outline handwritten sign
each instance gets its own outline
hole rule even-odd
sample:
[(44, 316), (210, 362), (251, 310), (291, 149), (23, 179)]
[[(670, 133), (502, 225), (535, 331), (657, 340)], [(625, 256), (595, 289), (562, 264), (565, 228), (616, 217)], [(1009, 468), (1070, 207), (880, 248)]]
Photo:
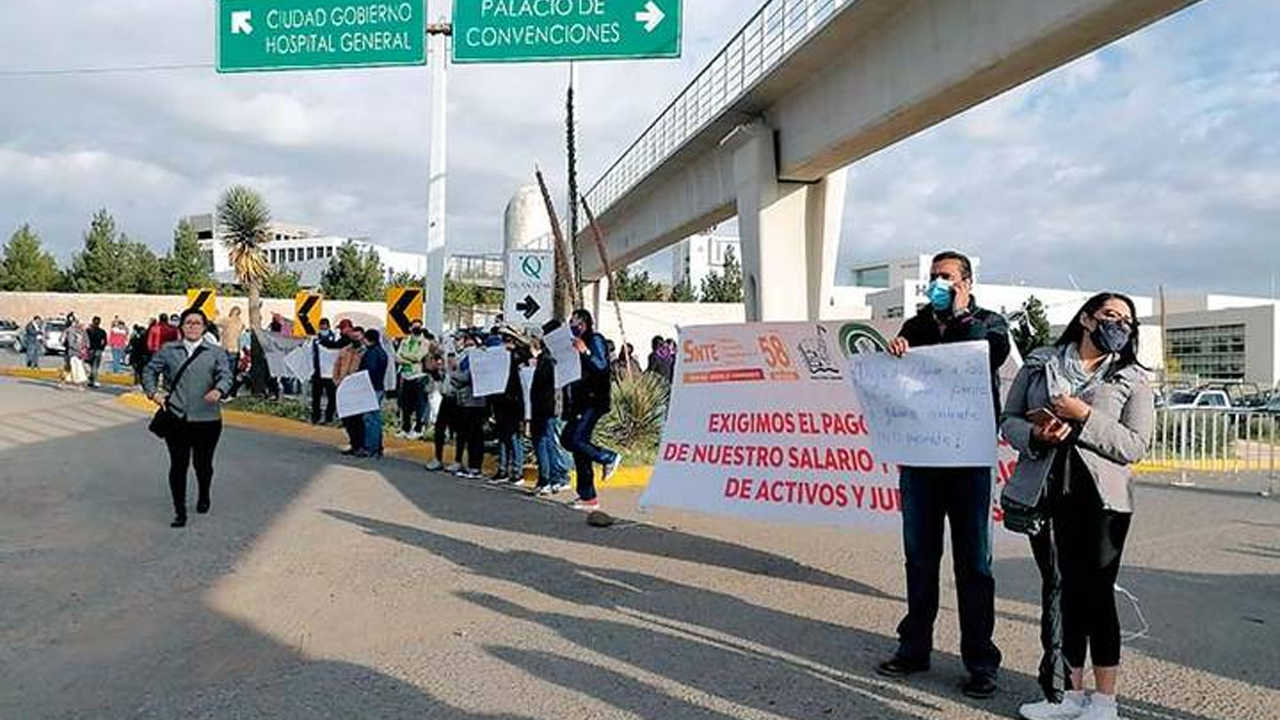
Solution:
[(581, 359), (573, 344), (574, 337), (568, 327), (562, 327), (544, 336), (544, 344), (555, 360), (555, 388), (560, 389), (581, 379), (582, 374)]
[(900, 360), (885, 353), (860, 354), (849, 358), (849, 380), (867, 419), (872, 448), (881, 461), (910, 466), (929, 467), (979, 467), (996, 465), (996, 432), (989, 360), (989, 345), (983, 341), (913, 349)]
[(467, 353), (472, 380), (472, 388), (475, 397), (487, 397), (505, 392), (510, 374), (511, 353), (506, 348), (471, 348)]

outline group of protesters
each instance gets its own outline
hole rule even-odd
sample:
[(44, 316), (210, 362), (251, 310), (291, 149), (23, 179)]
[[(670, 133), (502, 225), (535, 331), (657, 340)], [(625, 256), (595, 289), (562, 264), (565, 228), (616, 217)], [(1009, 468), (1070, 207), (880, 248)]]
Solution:
[[(465, 328), (440, 338), (415, 321), (406, 337), (387, 344), (378, 330), (362, 327), (344, 319), (334, 329), (328, 319), (320, 321), (318, 335), (309, 342), (312, 361), (310, 419), (313, 424), (333, 424), (337, 418), (337, 393), (346, 378), (367, 371), (379, 408), (340, 419), (349, 441), (342, 453), (355, 458), (378, 458), (385, 453), (382, 404), (388, 392), (388, 379), (394, 377), (397, 417), (395, 436), (408, 441), (430, 440), (435, 452), (426, 470), (523, 488), (540, 497), (554, 496), (569, 488), (571, 467), (576, 473), (576, 509), (590, 510), (600, 508), (595, 483), (598, 465), (606, 481), (618, 470), (622, 456), (593, 442), (595, 427), (611, 408), (611, 389), (617, 366), (608, 341), (595, 330), (592, 314), (582, 309), (571, 316), (569, 326), (581, 367), (581, 378), (565, 387), (556, 388), (556, 360), (546, 348), (543, 336), (562, 327), (554, 321), (532, 333), (502, 323), (487, 329)], [(477, 394), (471, 367), (471, 352), (505, 348), (511, 362), (504, 389), (495, 395)], [(497, 439), (496, 468), (491, 475), (484, 475), (489, 430)], [(526, 480), (526, 456), (531, 449), (536, 464), (536, 482)], [(321, 353), (337, 353), (329, 372)], [(445, 453), (452, 444), (452, 459)], [(664, 340), (663, 353), (671, 351)]]

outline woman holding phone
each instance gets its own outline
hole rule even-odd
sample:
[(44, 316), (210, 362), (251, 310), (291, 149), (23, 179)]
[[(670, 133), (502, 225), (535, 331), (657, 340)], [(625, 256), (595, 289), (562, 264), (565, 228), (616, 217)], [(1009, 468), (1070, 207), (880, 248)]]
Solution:
[[(1090, 298), (1054, 346), (1033, 351), (1011, 387), (1001, 421), (1001, 432), (1020, 454), (1016, 470), (1005, 489), (1002, 501), (1007, 512), (1017, 508), (1019, 517), (1035, 517), (1026, 525), (1045, 584), (1046, 664), (1040, 670), (1047, 700), (1021, 706), (1020, 714), (1028, 720), (1116, 720), (1121, 637), (1113, 590), (1133, 510), (1131, 466), (1140, 461), (1148, 450), (1154, 421), (1154, 399), (1144, 368), (1138, 362), (1138, 324), (1134, 302), (1120, 293), (1103, 293)], [(1067, 692), (1056, 698), (1045, 675), (1052, 672), (1057, 648), (1049, 630), (1056, 608), (1050, 607), (1052, 576), (1060, 576), (1061, 610), (1061, 653), (1067, 665)], [(1097, 691), (1085, 692), (1084, 669), (1086, 654), (1091, 658)]]

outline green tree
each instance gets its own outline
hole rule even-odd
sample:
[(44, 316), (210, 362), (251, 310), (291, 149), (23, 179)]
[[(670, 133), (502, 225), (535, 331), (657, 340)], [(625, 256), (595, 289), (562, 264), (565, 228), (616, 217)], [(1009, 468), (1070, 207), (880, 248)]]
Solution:
[(42, 249), (40, 237), (25, 223), (13, 233), (3, 250), (3, 257), (0, 261), (0, 289), (11, 291), (45, 292), (57, 289), (60, 283), (60, 275), (55, 257)]
[(84, 250), (76, 255), (67, 276), (69, 289), (75, 292), (94, 293), (130, 292), (134, 283), (129, 273), (127, 250), (121, 242), (114, 219), (104, 208), (94, 214), (89, 230), (84, 235)]
[(399, 271), (392, 275), (387, 284), (388, 287), (424, 287), (425, 283), (425, 279), (421, 277), (405, 271)]
[(127, 236), (122, 234), (119, 241), (121, 252), (124, 258), (129, 286), (123, 291), (149, 295), (164, 294), (168, 289), (161, 260), (146, 244), (131, 242)]
[(1024, 303), (1020, 311), (1014, 313), (1012, 333), (1016, 345), (1024, 358), (1034, 350), (1052, 343), (1052, 329), (1046, 313), (1044, 303), (1032, 295)]
[(189, 289), (207, 287), (212, 284), (211, 271), (206, 257), (199, 247), (195, 229), (184, 219), (175, 227), (172, 248), (163, 261), (163, 268), (167, 291), (177, 294), (184, 293)]
[(609, 299), (624, 302), (657, 302), (664, 300), (664, 294), (662, 286), (652, 280), (648, 272), (643, 270), (633, 272), (629, 267), (614, 273), (613, 281), (610, 285)]
[(271, 274), (264, 278), (261, 289), (262, 296), (266, 298), (289, 299), (295, 298), (301, 289), (300, 281), (301, 277), (299, 273), (281, 269), (275, 269)]
[(267, 240), (267, 230), (271, 220), (270, 207), (258, 192), (243, 186), (235, 186), (225, 191), (217, 206), (217, 222), (223, 241), (227, 246), (231, 263), (240, 284), (245, 287), (248, 297), (249, 327), (255, 331), (261, 329), (261, 293), (262, 281), (272, 272), (262, 249)]
[(384, 299), (385, 295), (384, 271), (378, 254), (371, 248), (363, 252), (359, 250), (353, 242), (347, 241), (334, 255), (322, 278), (320, 290), (327, 299), (344, 300), (376, 301)]
[(689, 303), (696, 302), (697, 298), (692, 287), (687, 278), (686, 280), (672, 287), (669, 298), (669, 302), (680, 303)]
[(733, 250), (729, 248), (726, 253), (722, 272), (713, 272), (703, 279), (700, 294), (702, 302), (713, 303), (743, 303), (743, 278), (741, 266)]

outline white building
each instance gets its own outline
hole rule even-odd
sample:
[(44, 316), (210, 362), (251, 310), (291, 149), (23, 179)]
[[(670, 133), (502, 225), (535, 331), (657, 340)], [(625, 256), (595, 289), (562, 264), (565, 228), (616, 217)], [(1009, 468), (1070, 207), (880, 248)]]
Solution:
[[(1254, 383), (1265, 388), (1275, 387), (1280, 378), (1280, 302), (1270, 299), (1207, 294), (1168, 297), (1166, 307), (1167, 327), (1166, 347), (1169, 369), (1179, 375), (1210, 379)], [(1157, 316), (1152, 322), (1160, 322)]]
[[(427, 270), (427, 256), (423, 254), (402, 252), (369, 242), (367, 238), (351, 238), (323, 235), (318, 229), (303, 225), (273, 221), (268, 227), (269, 240), (262, 246), (267, 260), (274, 268), (299, 273), (301, 286), (317, 287), (331, 259), (346, 242), (352, 242), (361, 253), (372, 249), (377, 253), (389, 278), (400, 273), (407, 273), (417, 277), (425, 277)], [(200, 248), (210, 262), (215, 278), (225, 282), (233, 281), (234, 275), (229, 256), (223, 243), (216, 241), (214, 219), (211, 213), (183, 218), (195, 228)]]
[(719, 273), (723, 271), (726, 256), (731, 251), (741, 264), (741, 246), (738, 237), (716, 235), (711, 233), (702, 233), (691, 236), (677, 245), (673, 253), (672, 280), (673, 285), (679, 285), (687, 281), (696, 294), (701, 287), (703, 280), (713, 273)]

